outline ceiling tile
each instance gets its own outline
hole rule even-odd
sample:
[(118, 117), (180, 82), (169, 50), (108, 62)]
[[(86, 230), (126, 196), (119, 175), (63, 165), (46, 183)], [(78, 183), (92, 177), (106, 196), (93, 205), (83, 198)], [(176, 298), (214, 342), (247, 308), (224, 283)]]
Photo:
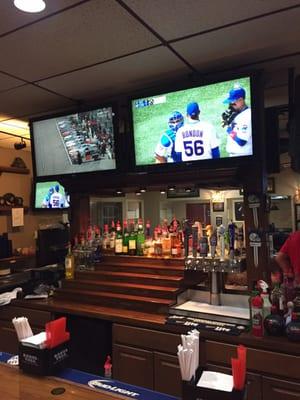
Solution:
[(66, 107), (73, 103), (72, 102), (59, 96), (49, 93), (44, 90), (38, 88), (31, 85), (27, 85), (12, 90), (4, 93), (0, 93), (0, 97), (1, 111), (4, 114), (8, 114), (12, 116), (19, 117), (26, 115), (32, 115), (39, 112), (45, 112), (50, 109), (57, 109), (61, 107)]
[(24, 84), (24, 82), (20, 80), (13, 78), (5, 74), (2, 74), (0, 71), (0, 93), (1, 91), (5, 91), (7, 90)]
[(245, 1), (235, 0), (226, 1), (222, 0), (156, 0), (124, 0), (125, 3), (136, 12), (139, 16), (165, 39), (169, 40), (196, 33), (247, 18), (259, 15), (268, 12), (294, 5), (299, 5), (299, 1), (295, 0), (274, 0), (270, 1), (258, 0)]
[(182, 74), (190, 72), (184, 64), (169, 50), (165, 47), (160, 47), (121, 59), (93, 67), (85, 70), (72, 73), (59, 77), (40, 82), (39, 84), (45, 87), (63, 94), (69, 97), (80, 99), (95, 97), (97, 95), (102, 98), (105, 95), (111, 96), (125, 89), (132, 90), (132, 88), (144, 88), (151, 82), (160, 81), (164, 79), (171, 79), (171, 75)]
[(65, 8), (79, 3), (79, 0), (52, 0), (47, 2), (46, 8), (42, 12), (33, 14), (20, 11), (13, 4), (13, 0), (7, 1), (0, 1), (0, 11), (1, 19), (0, 32), (0, 36), (8, 32), (45, 17), (50, 14), (61, 10)]
[(33, 81), (45, 78), (56, 74), (96, 63), (158, 44), (158, 40), (147, 30), (114, 1), (108, 0), (92, 0), (68, 11), (30, 26), (22, 30), (0, 39), (0, 47), (5, 50), (5, 57), (0, 58), (0, 70), (7, 71), (18, 77)]
[[(300, 40), (300, 8), (281, 15), (274, 15), (263, 20), (248, 22), (244, 24), (242, 31), (239, 25), (205, 35), (198, 36), (177, 42), (172, 45), (177, 51), (193, 65), (201, 71), (211, 68), (220, 69), (227, 67), (239, 66), (245, 63), (253, 63), (258, 60), (277, 56), (291, 52), (300, 51), (299, 38)], [(277, 29), (280, 25), (281, 29)]]

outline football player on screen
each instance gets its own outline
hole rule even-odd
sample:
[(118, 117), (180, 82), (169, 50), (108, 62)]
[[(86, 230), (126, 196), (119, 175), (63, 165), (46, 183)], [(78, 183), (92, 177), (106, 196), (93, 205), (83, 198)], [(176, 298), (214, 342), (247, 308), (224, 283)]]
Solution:
[(225, 127), (228, 134), (227, 137), (226, 151), (228, 152), (230, 157), (235, 157), (239, 156), (252, 155), (252, 138), (251, 115), (251, 110), (247, 105), (245, 101), (246, 95), (246, 90), (237, 83), (229, 92), (227, 98), (222, 102), (225, 104), (229, 104), (229, 109), (222, 113), (222, 126)]
[(166, 130), (161, 136), (155, 150), (155, 155), (156, 163), (178, 162), (182, 161), (180, 153), (176, 153), (174, 147), (176, 135), (177, 130), (184, 124), (184, 118), (182, 114), (178, 111), (174, 111), (170, 116), (168, 120), (168, 125), (169, 129)]
[(182, 161), (191, 161), (215, 158), (220, 158), (219, 143), (215, 131), (212, 125), (204, 121), (199, 121), (200, 109), (197, 102), (192, 102), (187, 105), (187, 119), (185, 124), (177, 131), (175, 143), (175, 151), (182, 153)]

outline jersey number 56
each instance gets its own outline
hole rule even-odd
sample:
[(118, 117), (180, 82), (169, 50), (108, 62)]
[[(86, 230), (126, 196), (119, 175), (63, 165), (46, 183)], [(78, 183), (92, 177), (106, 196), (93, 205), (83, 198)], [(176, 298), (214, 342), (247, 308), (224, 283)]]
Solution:
[(184, 141), (184, 148), (186, 156), (190, 157), (194, 155), (199, 156), (200, 156), (204, 153), (203, 142), (202, 140), (197, 140), (195, 141)]

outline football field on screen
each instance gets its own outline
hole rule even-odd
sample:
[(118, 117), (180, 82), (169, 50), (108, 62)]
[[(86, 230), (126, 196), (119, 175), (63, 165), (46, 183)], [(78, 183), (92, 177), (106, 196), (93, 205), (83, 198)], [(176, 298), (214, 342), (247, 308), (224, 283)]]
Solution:
[[(234, 84), (240, 84), (246, 91), (246, 104), (251, 107), (250, 88), (250, 78), (244, 78), (233, 80), (201, 87), (188, 89), (166, 94), (166, 102), (164, 103), (138, 108), (132, 106), (134, 126), (136, 165), (147, 165), (155, 163), (154, 155), (156, 146), (159, 141), (160, 137), (168, 128), (168, 119), (172, 112), (177, 111), (181, 112), (186, 120), (186, 107), (189, 102), (197, 102), (201, 108), (200, 119), (201, 120), (211, 123), (214, 127), (220, 143), (220, 149), (221, 157), (227, 157), (226, 146), (226, 141), (227, 137), (226, 128), (222, 128), (221, 124), (222, 120), (221, 115), (229, 106), (222, 103), (227, 96), (230, 89), (232, 89)], [(148, 99), (163, 96), (163, 95), (144, 97)]]

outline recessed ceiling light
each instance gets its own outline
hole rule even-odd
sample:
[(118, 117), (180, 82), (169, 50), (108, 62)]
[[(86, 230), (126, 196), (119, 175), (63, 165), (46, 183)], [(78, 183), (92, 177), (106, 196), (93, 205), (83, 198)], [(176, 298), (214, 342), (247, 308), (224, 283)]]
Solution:
[(14, 4), (16, 8), (20, 9), (22, 11), (31, 13), (35, 13), (40, 12), (44, 10), (46, 6), (45, 1), (41, 0), (14, 0)]
[(160, 191), (161, 194), (165, 194), (167, 192), (163, 189), (161, 190)]
[(146, 192), (146, 188), (141, 188), (140, 191), (141, 193), (145, 193)]
[(140, 197), (141, 193), (140, 191), (136, 191), (135, 193), (138, 197), (139, 195)]

